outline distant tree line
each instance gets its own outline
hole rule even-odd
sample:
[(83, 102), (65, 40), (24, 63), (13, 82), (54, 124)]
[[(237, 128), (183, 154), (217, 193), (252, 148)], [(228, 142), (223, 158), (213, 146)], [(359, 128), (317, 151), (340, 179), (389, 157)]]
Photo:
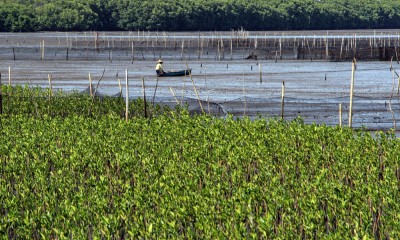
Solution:
[(35, 31), (81, 31), (92, 30), (97, 31), (130, 30), (188, 31), (223, 30), (242, 29), (249, 30), (282, 30), (349, 29), (400, 28), (400, 0), (256, 0), (0, 0), (0, 31), (4, 32)]

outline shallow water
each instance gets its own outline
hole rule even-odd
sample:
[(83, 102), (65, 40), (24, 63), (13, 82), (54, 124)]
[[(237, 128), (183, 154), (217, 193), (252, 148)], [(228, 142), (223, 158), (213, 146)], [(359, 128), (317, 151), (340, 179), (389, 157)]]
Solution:
[[(148, 99), (165, 104), (188, 102), (193, 111), (208, 111), (216, 115), (232, 114), (239, 117), (246, 115), (252, 117), (259, 115), (281, 117), (282, 111), (282, 87), (284, 82), (284, 118), (292, 119), (300, 115), (308, 124), (313, 122), (330, 125), (338, 125), (340, 121), (339, 114), (339, 105), (342, 104), (342, 124), (347, 126), (352, 62), (338, 62), (283, 59), (285, 60), (244, 60), (245, 51), (237, 51), (220, 60), (215, 52), (204, 53), (199, 60), (199, 53), (159, 51), (164, 61), (164, 69), (169, 70), (192, 69), (192, 76), (161, 78), (157, 79), (154, 68), (158, 56), (152, 51), (140, 52), (136, 50), (133, 62), (129, 53), (124, 50), (114, 52), (112, 61), (108, 52), (100, 52), (101, 56), (97, 60), (73, 59), (65, 60), (65, 51), (46, 53), (44, 61), (39, 59), (40, 53), (34, 51), (35, 58), (26, 53), (18, 53), (15, 61), (7, 55), (1, 55), (0, 68), (3, 84), (9, 84), (9, 67), (11, 71), (11, 84), (49, 87), (49, 74), (51, 74), (52, 86), (56, 89), (83, 91), (89, 86), (89, 72), (92, 77), (94, 87), (98, 86), (98, 92), (109, 95), (120, 93), (119, 82), (122, 86), (122, 92), (125, 96), (125, 70), (128, 71), (130, 98), (143, 97), (142, 78), (145, 83), (145, 92)], [(398, 92), (399, 79), (390, 70), (391, 63), (386, 61), (359, 61), (356, 65), (354, 89), (353, 112), (353, 127), (363, 126), (372, 130), (393, 128), (396, 121), (400, 120), (400, 100)], [(7, 41), (19, 41), (22, 49), (22, 35), (7, 35)], [(393, 68), (400, 73), (400, 66), (394, 61)], [(0, 38), (0, 43), (5, 44), (4, 33)], [(47, 35), (33, 34), (37, 38)], [(57, 38), (66, 34), (61, 32)], [(199, 100), (203, 101), (200, 107)], [(49, 34), (50, 38), (55, 36)]]

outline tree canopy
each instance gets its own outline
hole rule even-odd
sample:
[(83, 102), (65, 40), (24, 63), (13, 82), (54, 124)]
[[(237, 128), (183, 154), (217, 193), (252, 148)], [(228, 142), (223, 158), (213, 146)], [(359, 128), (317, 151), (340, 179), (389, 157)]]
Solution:
[(247, 30), (315, 30), (350, 29), (400, 28), (400, 1), (396, 0), (301, 0), (165, 0), (161, 1), (151, 0), (23, 0), (1, 0), (0, 5), (0, 31), (74, 31), (97, 30), (107, 31), (118, 30), (148, 30), (171, 31), (194, 31), (227, 30), (243, 28)]

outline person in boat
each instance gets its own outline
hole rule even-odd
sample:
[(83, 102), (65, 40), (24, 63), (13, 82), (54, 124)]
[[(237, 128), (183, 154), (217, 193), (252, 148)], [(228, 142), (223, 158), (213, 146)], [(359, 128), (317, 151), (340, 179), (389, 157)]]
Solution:
[(165, 74), (165, 71), (163, 69), (163, 65), (162, 67), (163, 61), (160, 59), (159, 59), (156, 66), (155, 71), (156, 69), (157, 76), (161, 76)]

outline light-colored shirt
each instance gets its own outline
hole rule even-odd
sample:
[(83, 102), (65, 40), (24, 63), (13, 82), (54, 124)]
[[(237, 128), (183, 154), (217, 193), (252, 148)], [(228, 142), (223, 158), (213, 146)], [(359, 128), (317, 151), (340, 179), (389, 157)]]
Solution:
[(163, 70), (162, 64), (161, 63), (157, 63), (155, 70)]

